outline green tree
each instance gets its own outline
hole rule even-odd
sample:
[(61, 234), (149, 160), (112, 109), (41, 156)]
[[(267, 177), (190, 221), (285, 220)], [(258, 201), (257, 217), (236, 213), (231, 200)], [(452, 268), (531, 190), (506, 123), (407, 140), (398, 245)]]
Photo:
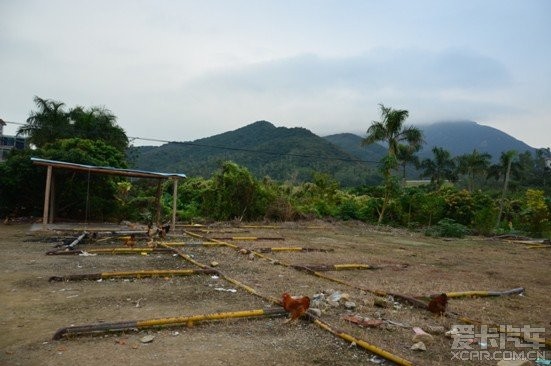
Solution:
[(463, 174), (467, 176), (467, 187), (470, 193), (474, 188), (475, 177), (482, 175), (486, 175), (488, 169), (490, 165), (491, 154), (485, 153), (480, 153), (476, 149), (470, 154), (465, 154), (458, 157), (459, 165), (458, 167), (459, 173)]
[(104, 141), (102, 142), (114, 147), (120, 151), (125, 151), (128, 146), (129, 141), (124, 130), (116, 124), (116, 117), (110, 110), (100, 107), (92, 107), (88, 109), (78, 106), (68, 112), (68, 116), (71, 122), (75, 133), (74, 136), (87, 139)]
[(379, 104), (381, 111), (381, 120), (372, 122), (366, 133), (366, 137), (362, 141), (362, 145), (368, 145), (380, 141), (386, 143), (388, 147), (386, 159), (383, 159), (381, 170), (384, 178), (385, 190), (382, 207), (379, 213), (378, 224), (382, 223), (387, 205), (390, 199), (391, 194), (395, 187), (392, 180), (391, 171), (398, 166), (397, 155), (400, 144), (408, 145), (414, 148), (423, 144), (422, 132), (418, 129), (412, 126), (404, 126), (404, 123), (409, 114), (408, 110), (398, 110)]
[(421, 174), (422, 177), (430, 177), (431, 181), (437, 188), (440, 187), (444, 180), (447, 179), (454, 182), (457, 178), (455, 171), (456, 171), (456, 165), (449, 152), (441, 147), (434, 147), (432, 151), (435, 159), (426, 159), (421, 162), (420, 166), (423, 170)]
[(500, 159), (500, 163), (490, 166), (488, 173), (488, 177), (493, 177), (497, 180), (501, 177), (503, 177), (503, 185), (499, 208), (497, 220), (496, 227), (499, 227), (501, 220), (503, 209), (512, 170), (517, 173), (519, 168), (518, 162), (514, 161), (518, 154), (515, 150), (510, 150), (506, 152), (502, 152)]
[(124, 130), (116, 124), (116, 117), (109, 110), (102, 107), (93, 107), (86, 109), (82, 107), (78, 106), (68, 111), (65, 110), (65, 104), (61, 102), (41, 98), (36, 96), (34, 100), (38, 110), (31, 112), (26, 124), (19, 128), (18, 134), (29, 137), (29, 142), (40, 148), (49, 143), (52, 143), (58, 140), (70, 138), (78, 138), (103, 141), (104, 143), (124, 152), (128, 146), (128, 138)]
[(397, 159), (402, 169), (402, 176), (403, 184), (405, 187), (406, 177), (406, 168), (408, 164), (412, 164), (414, 167), (418, 168), (420, 163), (419, 159), (417, 155), (414, 155), (421, 149), (421, 145), (414, 146), (408, 145), (399, 144), (397, 152)]
[(258, 183), (247, 169), (232, 162), (224, 162), (220, 170), (215, 173), (212, 178), (212, 184), (206, 194), (204, 210), (208, 216), (218, 220), (239, 219), (257, 219), (263, 215), (269, 199), (260, 187)]
[(65, 104), (61, 102), (52, 100), (45, 99), (35, 96), (34, 101), (38, 109), (37, 111), (33, 111), (27, 119), (26, 124), (18, 129), (18, 134), (28, 137), (29, 142), (39, 148), (58, 139), (68, 138), (72, 136), (73, 130), (67, 113), (64, 109)]

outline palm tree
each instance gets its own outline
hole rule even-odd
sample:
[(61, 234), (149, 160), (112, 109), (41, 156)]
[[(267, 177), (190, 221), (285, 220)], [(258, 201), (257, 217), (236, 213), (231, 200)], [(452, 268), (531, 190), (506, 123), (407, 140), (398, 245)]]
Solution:
[(414, 155), (420, 150), (421, 146), (415, 146), (399, 144), (397, 154), (397, 159), (402, 168), (402, 176), (403, 184), (405, 187), (406, 179), (406, 170), (407, 164), (411, 164), (418, 168), (420, 163), (417, 155)]
[(430, 177), (432, 183), (439, 187), (445, 179), (452, 181), (456, 181), (457, 177), (455, 172), (456, 170), (456, 165), (454, 161), (451, 157), (450, 152), (440, 147), (433, 147), (432, 151), (434, 156), (434, 160), (430, 159), (426, 159), (421, 162), (420, 167), (424, 170), (421, 174), (422, 177)]
[(475, 148), (471, 154), (465, 154), (458, 157), (459, 165), (459, 172), (467, 176), (467, 187), (470, 193), (474, 188), (474, 180), (477, 175), (485, 174), (489, 168), (490, 164), (491, 155), (487, 153), (479, 153)]
[(366, 133), (366, 137), (362, 141), (362, 145), (368, 145), (377, 142), (383, 142), (387, 144), (388, 148), (387, 156), (384, 160), (382, 170), (385, 183), (385, 190), (382, 208), (379, 213), (378, 225), (382, 222), (392, 189), (391, 170), (397, 166), (397, 155), (400, 143), (413, 147), (419, 146), (423, 143), (422, 132), (418, 129), (412, 126), (404, 126), (404, 121), (409, 115), (408, 110), (398, 110), (379, 104), (381, 111), (381, 121), (373, 121)]
[(506, 195), (510, 177), (512, 171), (518, 172), (519, 166), (518, 162), (514, 162), (514, 161), (518, 154), (516, 150), (510, 150), (506, 152), (502, 152), (500, 159), (500, 164), (496, 164), (491, 166), (488, 173), (488, 177), (495, 177), (497, 181), (502, 175), (504, 180), (498, 215), (496, 225), (496, 227), (499, 227), (503, 210), (504, 201)]
[(65, 103), (52, 100), (45, 99), (35, 96), (34, 101), (39, 111), (33, 111), (28, 118), (25, 125), (19, 128), (17, 134), (20, 135), (28, 136), (29, 142), (33, 144), (37, 147), (43, 147), (45, 144), (53, 142), (58, 139), (72, 137), (72, 128), (67, 114), (64, 110)]
[(86, 109), (78, 106), (69, 111), (69, 117), (74, 127), (76, 137), (94, 140), (99, 140), (124, 152), (128, 146), (129, 141), (124, 130), (116, 124), (116, 116), (108, 109), (101, 107), (93, 107)]

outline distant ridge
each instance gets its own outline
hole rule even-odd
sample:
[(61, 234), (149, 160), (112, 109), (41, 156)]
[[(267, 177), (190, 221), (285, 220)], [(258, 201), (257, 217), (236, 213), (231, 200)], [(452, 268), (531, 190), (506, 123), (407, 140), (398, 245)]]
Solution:
[(453, 157), (454, 156), (471, 153), (475, 149), (480, 152), (490, 153), (494, 161), (498, 160), (502, 152), (510, 150), (515, 150), (520, 153), (527, 151), (533, 152), (536, 150), (523, 142), (495, 128), (479, 124), (472, 121), (455, 121), (451, 122), (439, 122), (427, 125), (417, 126), (422, 129), (426, 143), (418, 155), (423, 158), (432, 157), (432, 147), (442, 147), (449, 151)]
[(377, 182), (380, 180), (376, 170), (377, 162), (370, 164), (359, 162), (359, 158), (355, 156), (304, 128), (275, 127), (272, 123), (265, 121), (258, 121), (238, 129), (187, 143), (170, 143), (157, 147), (133, 147), (129, 153), (135, 168), (158, 171), (181, 171), (190, 176), (198, 176), (209, 177), (219, 167), (221, 162), (230, 160), (246, 167), (258, 178), (269, 177), (276, 180), (290, 180), (299, 182), (310, 180), (315, 172), (324, 172), (336, 178), (343, 186), (352, 186)]
[[(258, 178), (268, 177), (281, 181), (289, 180), (295, 182), (311, 181), (315, 171), (329, 174), (345, 186), (356, 186), (364, 184), (377, 184), (381, 179), (377, 168), (381, 159), (386, 153), (386, 148), (379, 144), (361, 146), (362, 137), (349, 133), (335, 134), (321, 138), (307, 129), (299, 127), (290, 128), (278, 127), (267, 121), (258, 121), (241, 128), (198, 140), (183, 143), (175, 142), (156, 147), (150, 146), (134, 147), (129, 150), (129, 158), (134, 168), (157, 171), (176, 171), (183, 172), (190, 176), (210, 177), (223, 161), (231, 160), (246, 167)], [(418, 126), (423, 132), (426, 143), (418, 155), (420, 159), (432, 158), (432, 148), (436, 146), (446, 149), (454, 156), (471, 153), (474, 149), (492, 155), (493, 161), (497, 161), (501, 153), (510, 150), (535, 152), (534, 148), (500, 130), (470, 121), (457, 121), (455, 122), (442, 122)], [(408, 170), (408, 176), (414, 176), (415, 172)]]

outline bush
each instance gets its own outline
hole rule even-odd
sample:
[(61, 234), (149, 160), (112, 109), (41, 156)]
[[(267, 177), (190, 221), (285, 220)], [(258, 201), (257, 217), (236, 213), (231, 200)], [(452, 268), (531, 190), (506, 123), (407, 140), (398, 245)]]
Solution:
[(451, 219), (443, 219), (438, 222), (438, 224), (426, 230), (425, 233), (426, 236), (439, 237), (452, 237), (461, 238), (465, 236), (469, 232), (467, 227), (463, 225), (458, 223)]

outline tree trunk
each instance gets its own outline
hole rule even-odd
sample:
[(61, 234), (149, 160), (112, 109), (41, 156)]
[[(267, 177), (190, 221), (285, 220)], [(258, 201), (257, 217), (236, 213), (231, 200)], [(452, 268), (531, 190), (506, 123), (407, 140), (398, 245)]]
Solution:
[(503, 210), (504, 201), (506, 194), (509, 180), (510, 172), (512, 162), (511, 158), (508, 163), (504, 182), (504, 185), (500, 202), (500, 206), (496, 225), (496, 228), (499, 227)]

